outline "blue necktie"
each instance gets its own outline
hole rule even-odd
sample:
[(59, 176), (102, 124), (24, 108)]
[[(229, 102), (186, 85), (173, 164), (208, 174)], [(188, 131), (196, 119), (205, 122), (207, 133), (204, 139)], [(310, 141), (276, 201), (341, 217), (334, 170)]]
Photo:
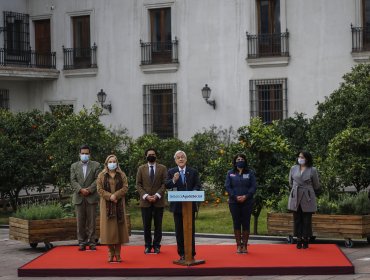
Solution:
[(184, 170), (181, 170), (180, 173), (183, 184), (185, 184), (185, 179)]

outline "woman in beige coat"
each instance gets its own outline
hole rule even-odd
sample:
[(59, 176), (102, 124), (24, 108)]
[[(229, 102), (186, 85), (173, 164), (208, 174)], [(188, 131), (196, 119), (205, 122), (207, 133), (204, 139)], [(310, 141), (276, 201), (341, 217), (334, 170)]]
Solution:
[(128, 228), (125, 213), (125, 196), (128, 190), (128, 183), (126, 175), (119, 167), (117, 157), (114, 155), (110, 155), (106, 158), (104, 170), (99, 175), (97, 179), (97, 190), (100, 196), (100, 234), (101, 244), (107, 244), (109, 249), (108, 256), (108, 262), (113, 262), (115, 257), (117, 262), (122, 262), (120, 254), (121, 248), (121, 244), (128, 243), (129, 241)]

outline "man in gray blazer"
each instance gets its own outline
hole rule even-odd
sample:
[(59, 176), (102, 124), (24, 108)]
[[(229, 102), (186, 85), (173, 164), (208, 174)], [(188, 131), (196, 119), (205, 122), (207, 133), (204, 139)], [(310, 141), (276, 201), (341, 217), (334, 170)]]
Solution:
[[(142, 214), (142, 218), (144, 230), (145, 248), (144, 253), (146, 254), (151, 253), (152, 247), (156, 255), (160, 252), (160, 245), (162, 237), (162, 221), (165, 204), (165, 182), (167, 175), (167, 168), (163, 165), (156, 162), (157, 154), (155, 149), (150, 148), (145, 151), (145, 156), (148, 163), (140, 166), (137, 172), (136, 181), (136, 188), (140, 196), (140, 205)], [(154, 238), (152, 243), (151, 228), (152, 220), (154, 220)]]
[(86, 246), (89, 245), (90, 250), (96, 250), (96, 236), (95, 232), (96, 228), (96, 210), (99, 197), (97, 191), (97, 187), (96, 180), (101, 170), (100, 165), (98, 162), (90, 160), (91, 148), (86, 145), (80, 146), (80, 161), (73, 163), (70, 170), (71, 184), (74, 189), (74, 192), (72, 198), (72, 202), (75, 206), (77, 219), (77, 236), (79, 244), (79, 250), (82, 251), (86, 250)]

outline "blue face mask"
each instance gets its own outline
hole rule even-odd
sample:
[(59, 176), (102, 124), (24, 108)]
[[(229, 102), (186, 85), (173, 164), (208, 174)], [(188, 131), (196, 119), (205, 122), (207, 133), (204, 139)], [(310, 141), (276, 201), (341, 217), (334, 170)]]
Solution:
[(85, 154), (80, 154), (80, 158), (82, 162), (86, 162), (89, 161), (89, 155)]
[(245, 168), (246, 166), (246, 162), (244, 161), (237, 161), (236, 164), (237, 168)]
[(117, 163), (115, 162), (111, 162), (113, 163), (108, 163), (108, 169), (111, 170), (115, 170), (117, 167)]

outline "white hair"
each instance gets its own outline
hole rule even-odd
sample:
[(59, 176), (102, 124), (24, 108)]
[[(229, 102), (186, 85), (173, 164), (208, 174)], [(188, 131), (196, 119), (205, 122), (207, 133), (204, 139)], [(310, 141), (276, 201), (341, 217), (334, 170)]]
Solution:
[(174, 155), (174, 159), (176, 159), (177, 154), (182, 153), (184, 154), (185, 158), (187, 158), (186, 153), (184, 151), (180, 150), (179, 150), (177, 151), (176, 151)]

